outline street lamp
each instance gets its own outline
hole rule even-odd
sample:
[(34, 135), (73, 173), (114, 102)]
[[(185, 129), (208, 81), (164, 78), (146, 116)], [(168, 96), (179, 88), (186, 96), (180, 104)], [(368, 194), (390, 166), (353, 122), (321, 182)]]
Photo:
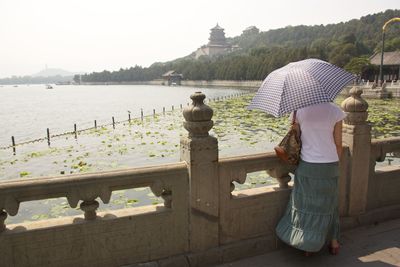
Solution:
[(382, 42), (381, 55), (381, 59), (379, 75), (380, 84), (382, 85), (383, 83), (383, 64), (384, 50), (385, 32), (387, 25), (393, 22), (400, 22), (400, 18), (392, 18), (386, 22), (382, 28)]

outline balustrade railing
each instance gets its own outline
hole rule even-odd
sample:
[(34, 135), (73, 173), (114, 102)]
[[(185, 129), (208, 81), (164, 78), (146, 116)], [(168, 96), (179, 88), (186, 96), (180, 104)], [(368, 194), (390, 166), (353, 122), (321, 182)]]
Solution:
[[(262, 238), (266, 236), (274, 237), (274, 226), (277, 220), (283, 212), (286, 205), (286, 201), (290, 193), (291, 189), (288, 184), (291, 179), (290, 173), (293, 173), (296, 167), (285, 164), (276, 156), (274, 152), (258, 154), (226, 158), (219, 159), (220, 201), (220, 227), (222, 230), (220, 233), (220, 243), (226, 244), (247, 238)], [(235, 182), (243, 185), (246, 181), (249, 173), (265, 171), (265, 179), (268, 180), (269, 176), (277, 180), (278, 184), (235, 191)], [(265, 242), (264, 239), (258, 242)]]
[[(400, 137), (390, 137), (392, 138), (378, 139), (371, 140), (371, 153), (370, 172), (368, 182), (369, 187), (367, 201), (367, 210), (372, 211), (383, 210), (387, 207), (400, 204), (400, 195), (398, 191), (400, 187)], [(381, 215), (382, 219), (396, 218), (396, 212), (391, 212)], [(382, 162), (387, 160), (389, 164), (377, 164), (377, 162)], [(400, 214), (400, 210), (399, 207), (397, 213)]]
[(177, 163), (148, 167), (96, 173), (89, 174), (71, 175), (59, 177), (51, 177), (21, 180), (15, 181), (13, 180), (0, 183), (0, 232), (6, 228), (4, 222), (8, 215), (15, 216), (18, 212), (20, 203), (25, 201), (40, 200), (61, 197), (66, 197), (71, 208), (75, 208), (80, 202), (80, 208), (84, 213), (85, 220), (95, 220), (97, 216), (96, 210), (99, 206), (98, 198), (105, 204), (109, 203), (112, 192), (117, 190), (128, 189), (143, 187), (149, 187), (155, 196), (164, 198), (164, 208), (172, 208), (176, 191), (181, 191), (177, 196), (188, 191), (187, 185), (188, 173), (185, 163)]
[(391, 138), (379, 139), (375, 139), (371, 141), (371, 157), (375, 160), (379, 162), (381, 162), (385, 160), (387, 154), (392, 152), (395, 156), (400, 157), (400, 137), (389, 137)]
[(280, 188), (288, 188), (288, 183), (291, 178), (288, 173), (295, 171), (295, 166), (290, 166), (284, 163), (277, 158), (274, 152), (267, 152), (269, 153), (256, 154), (243, 156), (222, 158), (219, 162), (220, 174), (220, 178), (225, 187), (227, 182), (229, 182), (230, 191), (233, 192), (235, 188), (234, 181), (240, 184), (244, 184), (248, 173), (260, 171), (266, 171), (269, 175), (277, 180)]

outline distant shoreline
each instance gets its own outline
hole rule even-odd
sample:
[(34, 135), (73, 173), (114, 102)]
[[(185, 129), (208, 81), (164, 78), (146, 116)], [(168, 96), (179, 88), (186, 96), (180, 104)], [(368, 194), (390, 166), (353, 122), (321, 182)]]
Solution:
[[(259, 88), (262, 82), (261, 80), (242, 81), (226, 80), (214, 80), (210, 81), (202, 80), (181, 80), (181, 86), (198, 87), (228, 87), (233, 88), (231, 87), (240, 88)], [(151, 81), (129, 82), (84, 82), (80, 85), (163, 85), (167, 82), (163, 80), (153, 80)]]
[[(209, 81), (203, 80), (181, 80), (181, 86), (194, 87), (201, 87), (232, 88), (239, 88), (246, 89), (255, 90), (259, 88), (262, 82), (261, 80), (245, 80), (241, 81), (229, 80), (213, 80)], [(115, 82), (83, 82), (79, 84), (66, 82), (56, 83), (52, 82), (42, 83), (30, 83), (28, 84), (45, 84), (68, 85), (128, 85), (154, 85), (161, 86), (159, 85), (167, 86), (167, 81), (159, 79), (161, 80), (141, 81), (137, 81)], [(14, 83), (1, 84), (0, 82), (0, 86), (15, 85), (23, 85), (28, 83), (17, 83), (13, 84)]]

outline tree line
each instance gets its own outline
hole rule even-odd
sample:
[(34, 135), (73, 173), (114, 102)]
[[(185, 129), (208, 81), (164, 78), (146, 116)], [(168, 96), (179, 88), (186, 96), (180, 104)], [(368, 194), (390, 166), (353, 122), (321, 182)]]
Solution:
[(17, 84), (40, 84), (61, 83), (67, 83), (71, 82), (74, 77), (75, 76), (62, 76), (58, 75), (56, 76), (43, 77), (41, 76), (13, 76), (8, 78), (4, 78), (0, 79), (0, 84), (8, 85)]
[[(102, 72), (96, 72), (74, 77), (75, 82), (114, 82), (137, 81), (147, 81), (161, 78), (162, 74), (170, 70), (174, 70), (183, 74), (184, 79), (195, 80), (262, 80), (272, 71), (285, 65), (290, 62), (310, 58), (317, 58), (327, 61), (344, 68), (353, 73), (359, 75), (366, 71), (376, 71), (376, 66), (372, 66), (369, 62), (369, 57), (381, 49), (382, 26), (388, 20), (394, 17), (400, 17), (400, 10), (387, 10), (387, 11), (336, 24), (308, 26), (289, 26), (284, 28), (262, 32), (253, 26), (250, 30), (246, 30), (239, 36), (227, 40), (233, 45), (238, 45), (241, 49), (229, 54), (211, 57), (203, 56), (198, 59), (194, 59), (194, 54), (173, 61), (162, 63), (156, 63), (146, 68), (138, 66), (111, 72), (106, 70)], [(391, 51), (400, 50), (400, 24), (391, 24), (388, 29), (386, 36), (385, 51)]]

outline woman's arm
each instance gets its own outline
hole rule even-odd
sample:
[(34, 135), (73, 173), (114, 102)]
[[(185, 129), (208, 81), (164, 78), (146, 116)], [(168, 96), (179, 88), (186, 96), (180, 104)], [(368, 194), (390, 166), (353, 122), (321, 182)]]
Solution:
[(342, 153), (342, 120), (336, 123), (334, 127), (334, 131), (333, 136), (334, 134), (334, 140), (337, 152), (340, 161)]

